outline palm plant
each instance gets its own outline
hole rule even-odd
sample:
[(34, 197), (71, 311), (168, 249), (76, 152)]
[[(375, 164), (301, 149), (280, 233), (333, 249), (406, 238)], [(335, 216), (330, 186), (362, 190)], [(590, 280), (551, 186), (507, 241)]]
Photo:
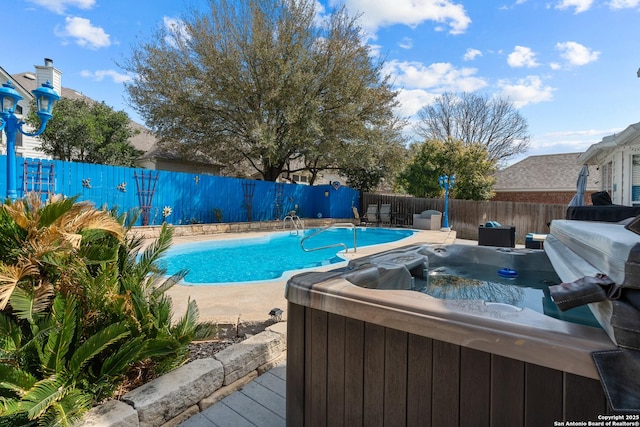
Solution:
[(111, 396), (122, 381), (133, 372), (145, 371), (147, 375), (156, 375), (174, 368), (185, 361), (190, 341), (201, 331), (211, 333), (210, 325), (197, 324), (198, 312), (195, 302), (191, 301), (184, 316), (173, 325), (171, 301), (164, 292), (184, 277), (185, 271), (167, 278), (158, 261), (171, 244), (172, 229), (163, 226), (158, 239), (143, 250), (143, 241), (129, 233), (131, 226), (125, 226), (126, 216), (117, 217), (113, 212), (97, 210), (87, 203), (76, 203), (75, 199), (54, 198), (44, 204), (34, 195), (20, 201), (3, 205), (0, 211), (0, 367), (0, 423), (26, 425), (37, 421), (38, 425), (70, 425), (93, 404)]

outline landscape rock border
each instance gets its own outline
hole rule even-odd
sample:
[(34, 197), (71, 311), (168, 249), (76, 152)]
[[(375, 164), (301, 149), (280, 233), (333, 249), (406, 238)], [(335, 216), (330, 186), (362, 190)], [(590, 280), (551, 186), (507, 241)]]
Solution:
[(259, 375), (269, 370), (286, 359), (286, 322), (280, 322), (270, 326), (264, 331), (226, 348), (215, 354), (213, 358), (198, 359), (188, 363), (169, 373), (127, 393), (119, 400), (111, 400), (90, 410), (78, 426), (89, 427), (174, 427), (239, 389)]

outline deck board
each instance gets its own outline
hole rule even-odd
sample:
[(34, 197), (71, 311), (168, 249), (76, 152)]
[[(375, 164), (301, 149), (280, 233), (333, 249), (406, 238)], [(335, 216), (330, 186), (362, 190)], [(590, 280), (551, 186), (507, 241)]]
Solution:
[(256, 378), (241, 389), (223, 399), (200, 413), (193, 416), (178, 426), (183, 427), (284, 427), (286, 423), (286, 363), (282, 363)]

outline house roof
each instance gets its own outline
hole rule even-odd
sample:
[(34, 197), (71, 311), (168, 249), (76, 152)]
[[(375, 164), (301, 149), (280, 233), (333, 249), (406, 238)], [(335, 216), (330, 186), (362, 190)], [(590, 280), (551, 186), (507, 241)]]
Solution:
[(581, 154), (579, 161), (584, 164), (599, 164), (601, 159), (606, 156), (617, 147), (637, 143), (640, 138), (640, 122), (638, 123), (632, 124), (622, 131), (605, 137), (599, 142), (590, 146), (585, 152)]
[[(154, 158), (175, 159), (180, 157), (160, 147), (157, 138), (151, 132), (151, 131), (142, 125), (134, 121), (130, 120), (130, 128), (138, 133), (130, 139), (131, 145), (144, 153), (142, 158)], [(24, 72), (11, 75), (12, 79), (29, 93), (36, 88), (35, 74), (28, 72)], [(83, 99), (92, 102), (99, 102), (71, 88), (61, 87), (61, 96), (68, 99)]]
[[(522, 191), (576, 191), (578, 173), (582, 167), (582, 163), (578, 161), (581, 153), (566, 153), (560, 154), (530, 156), (496, 173), (496, 180), (493, 191), (499, 192)], [(599, 172), (592, 165), (587, 182), (587, 191), (598, 191)]]

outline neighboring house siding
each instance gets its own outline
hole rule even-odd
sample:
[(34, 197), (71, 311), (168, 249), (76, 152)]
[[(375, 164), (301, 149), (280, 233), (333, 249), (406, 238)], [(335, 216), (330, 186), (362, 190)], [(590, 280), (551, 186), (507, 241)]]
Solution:
[(640, 206), (640, 123), (636, 123), (629, 126), (620, 132), (603, 138), (600, 142), (592, 145), (580, 157), (579, 162), (597, 167), (603, 173), (602, 188), (610, 193), (613, 204), (628, 206)]

